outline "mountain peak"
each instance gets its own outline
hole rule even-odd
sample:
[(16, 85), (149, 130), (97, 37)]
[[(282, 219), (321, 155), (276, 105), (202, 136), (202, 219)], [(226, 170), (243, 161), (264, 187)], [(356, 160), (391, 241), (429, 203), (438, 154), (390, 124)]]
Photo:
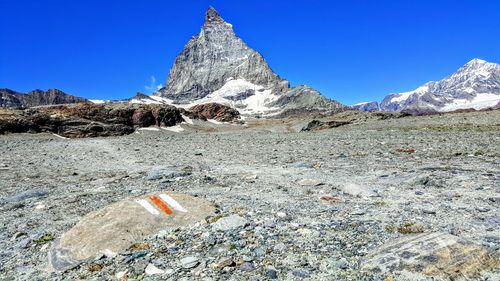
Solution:
[(205, 24), (210, 23), (225, 23), (224, 19), (223, 19), (217, 11), (216, 9), (211, 6), (210, 6), (205, 15)]
[(483, 64), (487, 63), (487, 61), (477, 58), (475, 58), (473, 59), (466, 64)]
[(471, 68), (476, 68), (486, 66), (484, 65), (490, 64), (486, 61), (481, 59), (475, 58), (473, 59), (464, 65), (465, 67), (470, 69)]

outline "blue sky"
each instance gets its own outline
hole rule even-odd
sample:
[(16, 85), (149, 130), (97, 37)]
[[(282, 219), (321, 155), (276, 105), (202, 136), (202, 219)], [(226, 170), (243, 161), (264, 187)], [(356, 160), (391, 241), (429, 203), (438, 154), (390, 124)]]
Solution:
[(325, 95), (347, 104), (371, 100), (381, 100), (387, 93), (411, 90), (430, 80), (438, 80), (448, 75), (474, 57), (500, 63), (500, 1), (491, 0), (459, 1), (420, 0), (336, 1), (160, 1), (109, 1), (105, 0), (67, 1), (42, 1), (0, 0), (2, 19), (0, 26), (0, 87), (24, 92), (34, 89), (58, 88), (69, 93), (90, 98), (116, 99), (130, 97), (138, 91), (146, 92), (154, 76), (158, 85), (165, 82), (174, 59), (191, 36), (199, 32), (208, 5), (214, 6), (228, 22), (232, 23), (237, 34), (253, 48), (261, 52), (273, 69), (293, 85), (307, 84), (319, 90)]

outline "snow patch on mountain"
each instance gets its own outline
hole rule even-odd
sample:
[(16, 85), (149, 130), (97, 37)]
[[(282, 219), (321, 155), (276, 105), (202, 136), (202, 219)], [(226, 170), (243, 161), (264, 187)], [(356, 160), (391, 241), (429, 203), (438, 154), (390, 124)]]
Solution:
[(442, 107), (439, 111), (444, 112), (452, 111), (460, 109), (476, 109), (476, 110), (493, 107), (500, 102), (500, 95), (485, 93), (480, 94), (476, 94), (472, 100), (462, 99), (456, 99)]

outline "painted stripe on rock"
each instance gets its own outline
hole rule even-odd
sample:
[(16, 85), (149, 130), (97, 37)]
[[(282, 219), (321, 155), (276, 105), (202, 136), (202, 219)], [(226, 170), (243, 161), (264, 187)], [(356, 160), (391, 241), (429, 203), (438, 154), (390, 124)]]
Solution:
[(173, 198), (170, 196), (166, 194), (161, 194), (158, 196), (175, 210), (182, 212), (189, 212)]
[(161, 200), (161, 198), (156, 195), (152, 195), (148, 197), (150, 198), (150, 199), (156, 206), (156, 207), (166, 214), (169, 215), (173, 215), (173, 210), (166, 204)]
[(147, 200), (141, 199), (140, 200), (136, 200), (137, 203), (143, 207), (150, 213), (154, 215), (159, 215), (159, 211), (155, 209), (153, 205), (150, 204)]

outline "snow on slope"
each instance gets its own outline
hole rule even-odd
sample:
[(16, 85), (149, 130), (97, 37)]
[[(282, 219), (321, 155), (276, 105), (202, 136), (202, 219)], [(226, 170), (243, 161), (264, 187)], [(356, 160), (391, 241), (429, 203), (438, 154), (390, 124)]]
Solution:
[(413, 95), (416, 95), (421, 96), (426, 93), (429, 89), (429, 86), (425, 85), (413, 90), (415, 91), (405, 92), (397, 94), (391, 98), (390, 102), (395, 103), (400, 103), (405, 101)]
[(496, 105), (500, 102), (500, 95), (484, 93), (478, 94), (471, 100), (463, 99), (454, 99), (451, 103), (447, 104), (438, 111), (445, 112), (452, 111), (460, 109), (468, 109), (472, 108), (477, 110), (492, 107)]
[(272, 90), (266, 89), (263, 87), (249, 82), (243, 79), (229, 79), (224, 86), (214, 92), (206, 97), (192, 103), (189, 107), (199, 104), (214, 102), (229, 106), (238, 110), (242, 114), (263, 114), (272, 111), (278, 110), (278, 108), (266, 106), (270, 103), (278, 99), (280, 96), (272, 94)]
[(279, 111), (278, 107), (269, 106), (269, 104), (278, 99), (279, 95), (273, 94), (271, 89), (266, 89), (262, 86), (251, 83), (243, 79), (237, 79), (229, 78), (223, 86), (219, 89), (210, 94), (205, 97), (186, 104), (178, 104), (174, 102), (174, 100), (154, 95), (148, 97), (150, 98), (134, 99), (130, 100), (130, 103), (145, 104), (169, 104), (181, 108), (188, 109), (196, 105), (208, 103), (217, 103), (229, 106), (236, 109), (243, 115), (258, 115), (269, 114)]

